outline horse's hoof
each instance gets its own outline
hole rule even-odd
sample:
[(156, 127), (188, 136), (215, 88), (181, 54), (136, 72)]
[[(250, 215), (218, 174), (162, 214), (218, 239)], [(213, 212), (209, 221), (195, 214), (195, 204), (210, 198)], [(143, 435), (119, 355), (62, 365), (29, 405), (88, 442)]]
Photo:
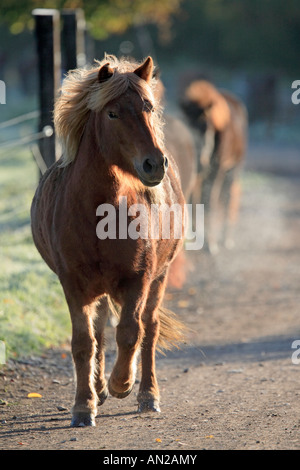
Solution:
[(85, 412), (77, 412), (79, 413), (74, 413), (71, 423), (71, 427), (78, 427), (95, 426), (95, 420), (93, 415), (89, 413)]
[(109, 380), (108, 384), (108, 388), (109, 392), (113, 397), (117, 398), (122, 399), (126, 397), (131, 393), (133, 386), (133, 385), (127, 390), (123, 392), (118, 392), (112, 388), (110, 380)]
[(109, 393), (107, 388), (106, 388), (99, 393), (98, 394), (98, 405), (100, 406), (104, 403), (107, 398)]
[(155, 399), (147, 399), (149, 400), (145, 400), (140, 403), (139, 402), (138, 411), (139, 413), (150, 412), (160, 412), (161, 410), (160, 411), (159, 401)]

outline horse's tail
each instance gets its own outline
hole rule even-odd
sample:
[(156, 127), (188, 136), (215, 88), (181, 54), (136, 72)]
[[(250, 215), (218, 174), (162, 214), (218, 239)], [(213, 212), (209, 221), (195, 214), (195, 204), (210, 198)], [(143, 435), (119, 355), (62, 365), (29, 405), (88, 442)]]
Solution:
[(176, 347), (178, 348), (180, 343), (184, 343), (186, 335), (187, 328), (178, 318), (172, 311), (164, 307), (160, 307), (159, 309), (160, 329), (160, 333), (158, 341), (158, 349), (161, 353), (163, 350), (170, 349)]
[[(166, 308), (161, 306), (159, 309), (160, 331), (158, 342), (158, 351), (163, 352), (163, 350), (168, 350), (174, 347), (178, 347), (179, 344), (185, 342), (185, 337), (187, 330), (185, 326), (177, 317), (172, 311)], [(116, 326), (120, 316), (121, 307), (108, 296), (107, 295), (108, 303), (111, 312), (114, 316), (116, 318), (116, 322), (113, 322), (113, 326)]]

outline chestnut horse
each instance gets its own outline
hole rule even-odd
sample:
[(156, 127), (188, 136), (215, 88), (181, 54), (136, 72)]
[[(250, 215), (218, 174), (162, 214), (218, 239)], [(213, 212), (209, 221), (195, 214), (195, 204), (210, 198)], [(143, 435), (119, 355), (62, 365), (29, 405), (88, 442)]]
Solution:
[[(187, 203), (192, 202), (191, 198), (197, 179), (197, 152), (194, 137), (188, 126), (179, 118), (165, 112), (163, 116), (164, 122), (164, 127), (165, 145), (168, 151), (173, 156), (178, 168), (180, 176), (182, 190)], [(168, 279), (168, 287), (181, 289), (186, 280), (191, 260), (187, 260), (184, 249), (180, 251), (170, 268)], [(155, 98), (160, 103), (165, 104), (165, 87), (156, 69), (154, 74), (157, 81), (155, 91)]]
[[(193, 134), (187, 125), (183, 121), (183, 120), (168, 113), (164, 113), (164, 127), (165, 143), (166, 147), (173, 157), (178, 167), (181, 181), (182, 190), (186, 201), (190, 202), (193, 190), (196, 183), (197, 175), (197, 151), (195, 141)], [(155, 77), (157, 78), (157, 82), (155, 92), (155, 97), (160, 103), (165, 104), (165, 87), (157, 72), (155, 72)]]
[[(167, 155), (164, 145), (160, 110), (154, 99), (153, 62), (151, 56), (139, 64), (107, 56), (92, 69), (78, 69), (69, 73), (63, 84), (61, 92), (55, 104), (54, 121), (57, 135), (62, 139), (63, 155), (42, 177), (33, 200), (31, 212), (33, 239), (42, 257), (59, 278), (68, 304), (72, 323), (72, 353), (77, 377), (75, 402), (72, 412), (72, 426), (94, 425), (98, 404), (102, 404), (109, 394), (118, 398), (124, 398), (131, 392), (135, 379), (137, 353), (141, 350), (141, 380), (137, 398), (140, 411), (159, 411), (159, 391), (155, 370), (155, 351), (157, 346), (167, 347), (183, 339), (182, 323), (170, 312), (162, 307), (169, 266), (181, 248), (184, 238), (174, 237), (175, 214), (171, 221), (170, 238), (158, 237), (97, 237), (96, 232), (98, 207), (104, 204), (114, 208), (116, 215), (120, 213), (120, 197), (126, 197), (128, 211), (133, 204), (142, 204), (151, 223), (150, 204), (169, 206), (177, 204), (183, 212), (184, 200), (177, 168), (171, 155)], [(104, 329), (110, 309), (119, 313), (119, 322), (116, 329), (117, 357), (107, 385), (104, 370)], [(125, 226), (127, 230), (134, 217), (128, 215)], [(117, 229), (124, 231), (120, 224)]]
[(228, 248), (233, 247), (233, 228), (236, 222), (239, 208), (240, 196), (239, 172), (246, 153), (248, 118), (245, 106), (237, 97), (226, 91), (219, 90), (206, 80), (196, 80), (187, 87), (180, 101), (181, 106), (190, 123), (197, 131), (201, 141), (198, 181), (194, 191), (194, 202), (199, 202), (200, 196), (205, 210), (205, 246), (213, 253), (218, 252), (219, 238), (219, 233), (222, 233), (222, 242)]

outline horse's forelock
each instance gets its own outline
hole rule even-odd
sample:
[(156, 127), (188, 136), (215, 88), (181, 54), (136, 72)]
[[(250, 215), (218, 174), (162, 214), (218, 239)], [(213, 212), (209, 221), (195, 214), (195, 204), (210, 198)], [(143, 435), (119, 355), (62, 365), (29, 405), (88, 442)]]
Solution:
[(143, 99), (147, 99), (154, 103), (154, 96), (151, 88), (146, 81), (142, 79), (132, 72), (121, 73), (115, 68), (113, 76), (108, 79), (103, 83), (95, 83), (93, 89), (90, 94), (88, 105), (89, 109), (96, 111), (101, 111), (109, 102), (119, 98), (122, 95), (130, 88), (138, 92)]

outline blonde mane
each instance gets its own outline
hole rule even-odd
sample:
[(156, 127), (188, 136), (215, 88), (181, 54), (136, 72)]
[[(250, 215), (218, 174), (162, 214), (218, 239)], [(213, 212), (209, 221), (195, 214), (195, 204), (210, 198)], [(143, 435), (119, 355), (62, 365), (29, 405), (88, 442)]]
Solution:
[[(118, 59), (114, 56), (110, 55), (106, 55), (102, 61), (95, 61), (97, 64), (89, 68), (76, 69), (69, 72), (63, 82), (59, 96), (56, 101), (54, 108), (54, 122), (56, 133), (62, 144), (62, 149), (61, 166), (66, 166), (71, 163), (75, 159), (79, 145), (82, 136), (91, 111), (101, 111), (107, 103), (121, 96), (129, 87), (138, 92), (143, 99), (150, 100), (154, 106), (153, 121), (156, 132), (156, 137), (163, 148), (163, 131), (162, 110), (160, 104), (155, 98), (155, 93), (157, 85), (157, 80), (152, 78), (150, 84), (132, 72), (141, 64), (124, 59)], [(100, 67), (109, 62), (110, 67), (114, 69), (114, 73), (111, 78), (100, 84), (98, 78), (98, 74)]]

